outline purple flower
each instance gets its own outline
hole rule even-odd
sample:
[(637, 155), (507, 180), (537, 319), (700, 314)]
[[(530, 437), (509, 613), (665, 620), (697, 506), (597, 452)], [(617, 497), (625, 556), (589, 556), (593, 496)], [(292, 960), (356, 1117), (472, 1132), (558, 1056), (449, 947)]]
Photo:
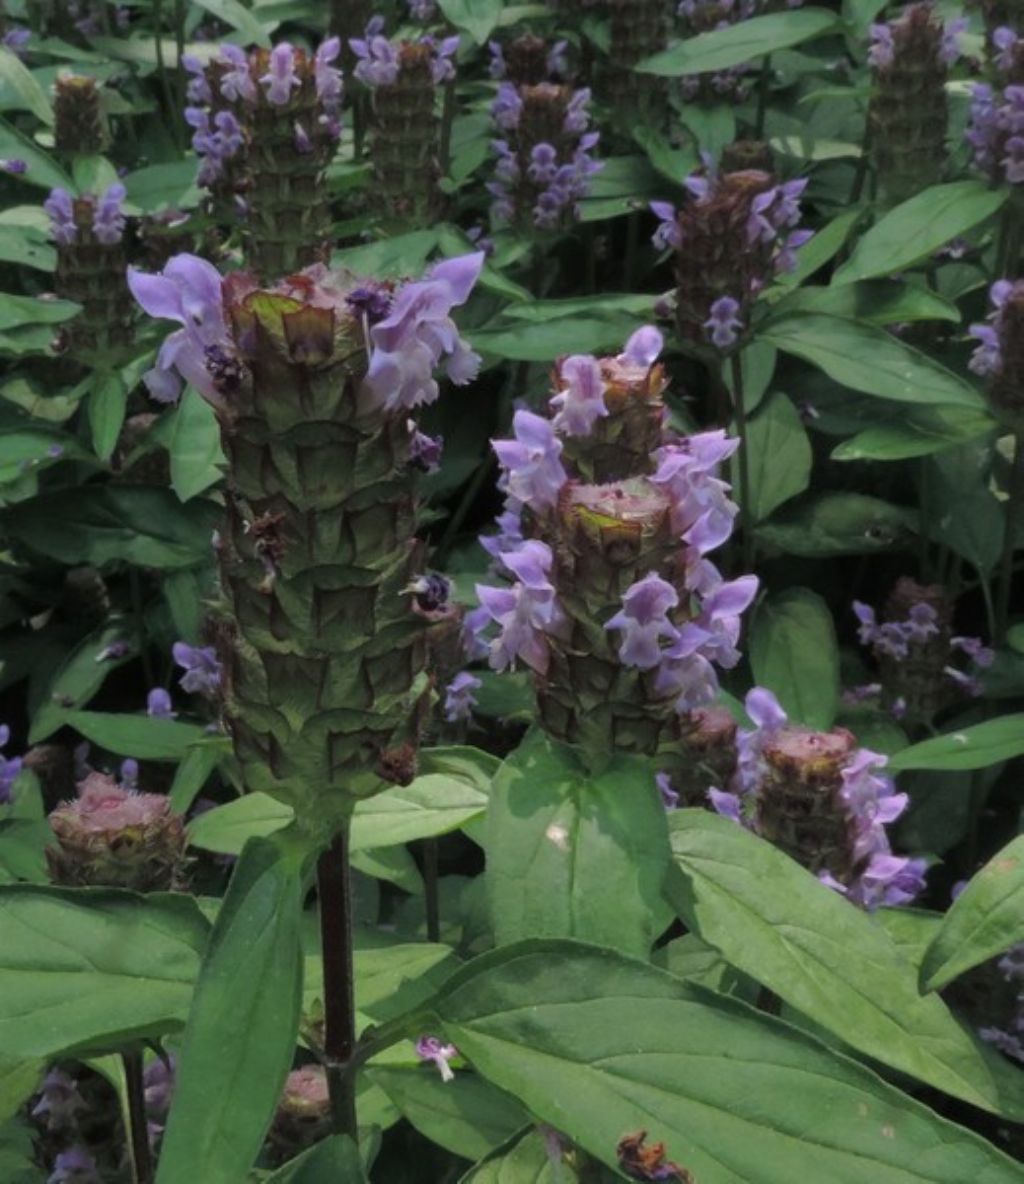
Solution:
[(677, 809), (681, 795), (674, 788), (671, 779), (667, 773), (661, 772), (656, 774), (656, 784), (664, 806), (666, 810)]
[(0, 44), (14, 53), (17, 57), (22, 57), (24, 49), (31, 37), (31, 30), (24, 27), (12, 27), (5, 32), (0, 40)]
[(740, 308), (739, 302), (729, 296), (721, 296), (711, 305), (709, 318), (703, 325), (711, 342), (719, 349), (729, 349), (738, 342), (738, 332), (743, 330), (743, 322), (738, 315)]
[(646, 368), (652, 367), (660, 355), (664, 346), (663, 334), (654, 326), (646, 325), (637, 330), (627, 341), (623, 351), (617, 358), (618, 362)]
[(507, 65), (502, 46), (499, 42), (491, 40), (487, 43), (490, 57), (488, 67), (489, 76), (496, 81), (504, 79), (507, 73)]
[(0, 159), (0, 170), (9, 175), (24, 175), (28, 170), (28, 165), (25, 160), (16, 158), (7, 158), (5, 159)]
[(155, 718), (166, 719), (176, 718), (177, 714), (173, 709), (170, 695), (164, 688), (156, 687), (149, 691), (147, 697), (147, 715)]
[(254, 101), (258, 93), (256, 84), (252, 78), (247, 55), (241, 48), (229, 43), (224, 43), (220, 46), (219, 61), (230, 67), (220, 76), (220, 87), (221, 95), (230, 102), (245, 101)]
[(397, 48), (384, 36), (374, 35), (363, 39), (349, 39), (350, 47), (359, 59), (353, 71), (355, 77), (366, 85), (374, 87), (392, 85), (397, 81), (399, 70), (399, 60)]
[(147, 1111), (153, 1118), (162, 1119), (168, 1114), (175, 1082), (176, 1063), (174, 1057), (165, 1058), (158, 1056), (144, 1069), (144, 1092)]
[(172, 653), (174, 661), (186, 671), (179, 681), (182, 688), (189, 693), (215, 694), (221, 685), (222, 673), (221, 665), (212, 647), (194, 647), (180, 641), (173, 644)]
[(443, 1044), (436, 1036), (422, 1036), (416, 1041), (415, 1049), (417, 1056), (425, 1062), (432, 1062), (438, 1070), (444, 1083), (454, 1079), (454, 1074), (449, 1064), (450, 1060), (459, 1055), (455, 1046), (450, 1044)]
[(418, 430), (414, 420), (408, 420), (408, 426), (411, 434), (409, 450), (410, 463), (429, 474), (439, 471), (443, 448), (443, 437), (432, 437)]
[(679, 605), (679, 594), (673, 586), (652, 571), (647, 576), (631, 585), (623, 596), (622, 607), (605, 625), (606, 630), (621, 630), (623, 635), (618, 652), (619, 659), (624, 665), (643, 670), (653, 669), (661, 663), (663, 652), (661, 641), (675, 642), (678, 637), (678, 631), (668, 616), (669, 611)]
[[(0, 804), (9, 804), (12, 800), (12, 786), (22, 767), (22, 758), (6, 757), (0, 752)], [(0, 751), (9, 743), (10, 733), (8, 725), (0, 725)]]
[(50, 232), (53, 239), (58, 245), (70, 245), (76, 242), (78, 231), (74, 216), (74, 209), (71, 195), (64, 189), (59, 187), (53, 189), (42, 207), (50, 219)]
[(138, 761), (133, 758), (127, 758), (121, 762), (119, 769), (119, 783), (122, 789), (133, 790), (137, 789), (139, 774), (139, 766)]
[(944, 666), (943, 672), (963, 693), (976, 698), (981, 696), (984, 692), (984, 688), (980, 680), (974, 676), (950, 666)]
[(557, 373), (563, 388), (550, 399), (549, 406), (557, 412), (552, 421), (555, 430), (567, 436), (589, 436), (597, 419), (608, 416), (608, 411), (604, 399), (605, 386), (599, 363), (590, 355), (574, 355), (565, 359), (558, 368)]
[(415, 20), (426, 22), (433, 20), (437, 13), (437, 8), (435, 0), (407, 0), (407, 4), (410, 17)]
[(179, 254), (171, 259), (160, 274), (145, 274), (129, 266), (127, 274), (128, 285), (137, 302), (151, 317), (175, 321), (182, 326), (165, 340), (159, 352), (155, 369), (143, 376), (152, 397), (162, 402), (175, 402), (181, 386), (179, 376), (197, 388), (207, 399), (216, 404), (222, 401), (207, 364), (209, 350), (215, 348), (230, 356), (232, 351), (224, 319), (220, 275), (212, 265), (200, 257), (188, 254)]
[(270, 52), (268, 72), (258, 80), (266, 87), (266, 98), (272, 105), (282, 106), (290, 102), (293, 91), (302, 85), (295, 72), (295, 54), (292, 46), (286, 41), (275, 46)]
[(708, 798), (712, 807), (716, 813), (739, 824), (743, 825), (742, 800), (737, 794), (711, 787), (708, 791)]
[(431, 74), (435, 85), (440, 85), (455, 78), (455, 66), (452, 60), (460, 44), (460, 38), (458, 34), (444, 39), (438, 44), (433, 38), (423, 38), (436, 50), (431, 64)]
[(47, 1184), (102, 1184), (95, 1160), (82, 1146), (77, 1144), (58, 1154), (54, 1163), (54, 1170), (47, 1180)]
[(193, 55), (187, 54), (181, 56), (181, 65), (189, 76), (186, 88), (186, 97), (188, 102), (195, 105), (212, 103), (213, 95), (206, 77), (205, 68), (202, 62)]
[(940, 51), (940, 58), (947, 66), (955, 63), (962, 53), (961, 42), (962, 36), (967, 30), (969, 22), (966, 18), (958, 18), (945, 24)]
[(469, 720), (476, 705), (475, 692), (483, 685), (480, 679), (465, 671), (458, 674), (446, 687), (445, 694), (444, 715), (446, 720), (451, 723)]
[(390, 411), (397, 408), (411, 409), (421, 404), (433, 402), (438, 397), (438, 385), (432, 374), (443, 357), (447, 357), (446, 374), (456, 385), (463, 385), (475, 378), (480, 360), (461, 337), (449, 314), (452, 308), (466, 303), (485, 260), (482, 251), (443, 261), (434, 266), (425, 279), (404, 285), (395, 295), (388, 316), (370, 329), (370, 336), (373, 347), (364, 386), (372, 404)]
[(483, 536), (480, 540), (482, 546), (503, 568), (502, 557), (504, 553), (517, 550), (525, 540), (522, 531), (522, 504), (512, 498), (507, 498), (502, 512), (496, 519), (495, 523), (499, 529), (499, 534), (492, 536)]
[(522, 111), (523, 103), (516, 86), (511, 83), (502, 83), (498, 89), (497, 95), (491, 106), (491, 115), (498, 127), (504, 131), (511, 131), (518, 127)]
[(126, 221), (122, 206), (126, 193), (125, 186), (117, 182), (110, 185), (95, 205), (93, 217), (93, 233), (97, 240), (105, 245), (115, 245), (121, 242)]
[(41, 1083), (39, 1099), (31, 1111), (31, 1117), (45, 1120), (46, 1129), (50, 1131), (60, 1130), (71, 1126), (75, 1123), (78, 1112), (86, 1109), (86, 1103), (79, 1092), (76, 1081), (60, 1069), (54, 1068), (48, 1072)]
[(871, 66), (877, 69), (889, 67), (893, 62), (895, 49), (892, 29), (889, 24), (871, 24), (869, 29), (871, 44), (868, 54), (868, 61)]
[(987, 668), (991, 666), (995, 657), (994, 651), (988, 647), (978, 638), (962, 636), (953, 636), (950, 642), (951, 646), (958, 649), (974, 662), (978, 667)]
[(738, 439), (728, 437), (723, 430), (695, 434), (676, 444), (666, 445), (657, 451), (654, 458), (658, 466), (650, 480), (666, 489), (673, 501), (673, 526), (696, 557), (702, 557), (722, 544), (730, 535), (737, 508), (728, 497), (728, 485), (714, 475), (719, 464), (733, 453), (739, 445)]
[(992, 45), (998, 52), (995, 57), (995, 65), (1002, 73), (1010, 73), (1014, 68), (1016, 54), (1024, 39), (1018, 36), (1014, 30), (1007, 26), (1001, 26), (993, 31), (991, 38)]
[(882, 906), (895, 907), (911, 903), (924, 890), (927, 862), (922, 859), (897, 856), (887, 852), (874, 855), (867, 866), (858, 876), (855, 882), (847, 891), (848, 898), (870, 912)]
[(321, 43), (314, 56), (314, 75), (317, 94), (326, 112), (331, 115), (337, 115), (341, 107), (343, 96), (343, 79), (341, 71), (333, 65), (340, 55), (341, 45), (339, 37), (331, 37)]
[(561, 462), (562, 445), (555, 435), (552, 422), (522, 408), (513, 417), (514, 440), (493, 440), (492, 445), (504, 472), (501, 485), (513, 499), (539, 513), (552, 508), (567, 477)]
[(564, 626), (564, 617), (549, 578), (553, 557), (549, 546), (537, 540), (529, 540), (517, 551), (503, 554), (503, 562), (517, 581), (512, 588), (499, 588), (483, 585), (475, 586), (482, 612), (473, 622), (474, 635), (480, 637), (488, 620), (498, 625), (501, 633), (490, 645), (489, 660), (492, 668), (500, 670), (512, 667), (520, 659), (540, 675), (546, 672), (549, 660), (547, 634), (557, 632)]

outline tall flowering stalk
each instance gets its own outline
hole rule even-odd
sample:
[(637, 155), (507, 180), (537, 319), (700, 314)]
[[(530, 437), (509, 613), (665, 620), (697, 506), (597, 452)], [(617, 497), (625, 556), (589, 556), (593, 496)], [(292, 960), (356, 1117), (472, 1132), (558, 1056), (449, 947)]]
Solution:
[(491, 111), (499, 136), (491, 143), (497, 158), (494, 180), (487, 185), (493, 197), (492, 216), (497, 224), (511, 224), (525, 231), (559, 229), (579, 217), (578, 203), (590, 192), (590, 179), (602, 166), (589, 155), (599, 142), (599, 133), (590, 129), (590, 91), (550, 82), (517, 85), (508, 80), (501, 83)]
[(82, 311), (63, 331), (59, 344), (78, 362), (107, 369), (131, 341), (131, 302), (124, 281), (125, 258), (123, 244), (126, 221), (123, 205), (126, 189), (119, 183), (114, 183), (100, 196), (86, 193), (76, 198), (62, 188), (52, 190), (43, 207), (50, 219), (50, 235), (58, 249), (55, 288), (58, 294), (82, 305)]
[(610, 44), (604, 84), (607, 100), (613, 110), (624, 115), (641, 116), (660, 125), (664, 123), (667, 110), (666, 80), (653, 75), (638, 73), (634, 68), (639, 62), (667, 48), (671, 6), (667, 0), (607, 0)]
[(1018, 543), (1018, 524), (1024, 514), (1024, 279), (996, 281), (989, 293), (992, 310), (985, 323), (972, 325), (969, 332), (979, 343), (971, 359), (970, 369), (987, 378), (989, 402), (995, 414), (1014, 436), (1014, 455), (1008, 488), (1003, 552), (996, 610), (996, 639), (1001, 641), (1008, 625), (1015, 553)]
[(478, 361), (459, 336), (449, 312), (468, 298), (482, 264), (482, 254), (438, 263), (425, 280), (395, 288), (313, 266), (263, 288), (250, 273), (232, 273), (225, 281), (204, 259), (178, 255), (159, 276), (130, 272), (130, 288), (148, 314), (181, 325), (165, 344), (159, 364), (192, 382), (217, 410), (230, 477), (226, 527), (217, 550), (226, 611), (218, 635), (224, 715), (246, 786), (270, 794), (294, 809), (299, 830), (329, 852), (321, 858), (321, 914), (324, 930), (327, 1065), (337, 1125), (353, 1131), (351, 933), (347, 880), (347, 826), (356, 800), (415, 776), (417, 738), (432, 697), (425, 666), (428, 622), (414, 611), (406, 591), (423, 566), (422, 546), (416, 539), (415, 409), (438, 397), (435, 369), (442, 364), (454, 382), (470, 381)]
[(371, 155), (378, 195), (391, 219), (413, 222), (429, 221), (437, 216), (444, 202), (439, 183), (441, 172), (441, 125), (437, 108), (439, 87), (454, 78), (454, 56), (460, 42), (457, 36), (438, 41), (426, 35), (415, 41), (392, 42), (382, 35), (383, 20), (374, 17), (364, 37), (349, 42), (358, 59), (353, 75), (372, 90), (372, 132)]
[(959, 55), (959, 37), (967, 22), (959, 20), (945, 26), (930, 2), (921, 2), (908, 5), (896, 20), (871, 26), (871, 46), (867, 57), (872, 68), (873, 91), (868, 112), (868, 135), (880, 187), (887, 200), (895, 204), (940, 181), (946, 160), (948, 106), (945, 89), (949, 66)]
[(737, 769), (728, 790), (711, 790), (715, 810), (744, 824), (786, 852), (831, 887), (866, 909), (909, 903), (923, 890), (926, 861), (893, 855), (886, 829), (907, 808), (907, 794), (896, 793), (892, 781), (883, 774), (886, 757), (858, 746), (854, 735), (842, 728), (823, 733), (791, 725), (772, 692), (757, 687), (746, 696), (746, 711), (756, 727), (738, 732)]
[(340, 54), (340, 40), (331, 37), (312, 54), (286, 43), (248, 54), (227, 44), (206, 69), (191, 59), (185, 63), (191, 75), (186, 119), (194, 130), (192, 144), (201, 159), (200, 182), (218, 190), (233, 189), (238, 210), (246, 215), (247, 263), (259, 276), (275, 278), (323, 258), (332, 223), (323, 179), (341, 133), (342, 75), (334, 64)]
[[(706, 555), (728, 538), (735, 510), (715, 469), (737, 446), (720, 431), (680, 439), (663, 432), (651, 466), (646, 456), (637, 475), (626, 475), (637, 458), (630, 431), (638, 422), (646, 433), (662, 418), (649, 412), (663, 385), (656, 363), (661, 335), (649, 327), (636, 333), (618, 358), (598, 360), (581, 354), (559, 363), (551, 419), (521, 409), (513, 418), (514, 439), (494, 441), (507, 499), (499, 536), (486, 544), (511, 586), (477, 586), (481, 607), (467, 618), (472, 651), (500, 670), (521, 663), (533, 670), (540, 723), (555, 738), (578, 746), (598, 763), (615, 751), (650, 754), (668, 771), (684, 758), (680, 741), (692, 724), (689, 713), (711, 702), (718, 690), (716, 667), (735, 666), (741, 615), (752, 601), (758, 583), (752, 575), (726, 583)], [(608, 434), (594, 454), (578, 447), (602, 422)], [(573, 474), (592, 471), (596, 455), (607, 468), (599, 485)], [(574, 441), (581, 468), (576, 471), (565, 447)], [(631, 371), (631, 390), (624, 394), (621, 371)], [(616, 458), (616, 437), (625, 442)]]

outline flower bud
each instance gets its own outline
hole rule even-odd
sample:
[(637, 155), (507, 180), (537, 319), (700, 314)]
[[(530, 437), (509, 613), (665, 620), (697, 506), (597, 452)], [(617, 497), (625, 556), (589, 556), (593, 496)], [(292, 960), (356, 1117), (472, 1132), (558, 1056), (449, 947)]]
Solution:
[(945, 162), (948, 107), (945, 89), (949, 64), (956, 56), (955, 34), (958, 30), (951, 26), (948, 32), (930, 2), (909, 4), (895, 21), (871, 26), (873, 44), (868, 57), (873, 69), (873, 92), (867, 114), (872, 154), (881, 189), (890, 203), (898, 203), (940, 180)]
[(283, 1164), (331, 1133), (330, 1101), (326, 1073), (322, 1066), (310, 1064), (289, 1073), (269, 1131), (268, 1137), (276, 1162)]
[(98, 154), (103, 150), (105, 138), (99, 85), (94, 77), (65, 74), (58, 76), (54, 84), (54, 145), (57, 153), (67, 156)]
[(106, 886), (127, 888), (141, 892), (170, 890), (177, 886), (183, 867), (186, 842), (182, 819), (172, 811), (169, 799), (163, 795), (141, 794), (125, 789), (105, 774), (91, 773), (79, 786), (79, 797), (56, 808), (48, 817), (58, 846), (45, 850), (53, 882), (69, 886)]
[(737, 723), (725, 707), (711, 706), (697, 709), (680, 718), (680, 737), (678, 743), (659, 753), (659, 763), (668, 773), (672, 788), (678, 796), (680, 806), (708, 806), (710, 789), (729, 785), (736, 771), (737, 760), (736, 747)]

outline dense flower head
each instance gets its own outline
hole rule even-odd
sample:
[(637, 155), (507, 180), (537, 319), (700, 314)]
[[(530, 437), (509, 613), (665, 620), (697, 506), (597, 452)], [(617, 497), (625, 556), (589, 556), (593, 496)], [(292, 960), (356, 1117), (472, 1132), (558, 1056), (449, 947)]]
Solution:
[[(9, 803), (12, 798), (13, 785), (22, 768), (22, 759), (17, 757), (6, 757), (0, 751), (0, 805)], [(6, 747), (10, 739), (10, 731), (7, 725), (0, 725), (0, 750)]]
[(486, 186), (494, 199), (491, 217), (498, 223), (521, 221), (541, 230), (555, 230), (567, 220), (578, 216), (579, 202), (589, 194), (592, 176), (603, 166), (590, 155), (599, 142), (599, 133), (589, 130), (590, 91), (543, 82), (530, 85), (501, 82), (490, 112), (501, 135), (491, 143), (496, 159), (494, 179)]
[(822, 733), (792, 726), (771, 690), (755, 687), (746, 697), (745, 708), (755, 727), (740, 730), (737, 736), (737, 770), (728, 791), (716, 789), (709, 795), (713, 809), (784, 845), (791, 854), (818, 872), (819, 879), (866, 909), (909, 903), (923, 890), (926, 861), (893, 855), (886, 828), (903, 814), (909, 801), (883, 772), (887, 757), (858, 746), (851, 734), (842, 729)]
[(393, 86), (398, 82), (403, 69), (407, 66), (414, 68), (419, 64), (424, 49), (428, 51), (427, 61), (430, 77), (436, 86), (455, 78), (454, 58), (460, 44), (460, 37), (456, 35), (439, 40), (426, 34), (420, 37), (418, 41), (394, 42), (383, 36), (378, 26), (371, 25), (364, 37), (351, 39), (349, 43), (358, 60), (353, 72), (356, 78), (371, 88)]
[(60, 247), (76, 244), (85, 235), (106, 246), (116, 246), (122, 241), (126, 223), (123, 203), (126, 196), (125, 187), (119, 182), (114, 182), (98, 197), (88, 193), (74, 199), (67, 190), (59, 187), (52, 190), (43, 207), (50, 219), (50, 232), (53, 239)]
[(964, 135), (971, 149), (976, 167), (995, 181), (1016, 185), (1024, 182), (1024, 85), (1014, 84), (996, 88), (984, 83), (977, 83), (973, 85), (969, 124)]

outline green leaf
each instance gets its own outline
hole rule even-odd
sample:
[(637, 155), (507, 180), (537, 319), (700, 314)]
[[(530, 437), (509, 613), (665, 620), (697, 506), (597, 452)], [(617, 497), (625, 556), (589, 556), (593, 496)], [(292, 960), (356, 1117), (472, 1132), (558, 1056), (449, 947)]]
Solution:
[(30, 745), (43, 742), (65, 723), (68, 710), (86, 704), (103, 684), (108, 674), (136, 656), (132, 645), (121, 657), (106, 657), (106, 652), (114, 643), (126, 643), (126, 634), (130, 627), (124, 619), (118, 619), (103, 626), (83, 639), (57, 667), (47, 682), (41, 696), (41, 707), (34, 715), (28, 737)]
[(620, 954), (565, 940), (523, 942), (478, 959), (450, 981), (435, 1007), (446, 1037), (486, 1076), (610, 1168), (617, 1168), (616, 1144), (624, 1134), (646, 1130), (651, 1143), (665, 1141), (668, 1158), (690, 1171), (700, 1184), (791, 1184), (797, 1179), (846, 1184), (1019, 1184), (1019, 1166), (973, 1133), (950, 1124), (860, 1066), (779, 1021)]
[(156, 1184), (172, 1184), (191, 1179), (242, 1181), (257, 1157), (294, 1055), (302, 996), (302, 967), (300, 937), (305, 853), (284, 839), (255, 840), (247, 846), (236, 868), (212, 933), (183, 1038), (174, 1097), (160, 1155)]
[(505, 0), (438, 0), (441, 10), (445, 17), (458, 29), (467, 32), (480, 47), (484, 45), (501, 17)]
[(193, 0), (196, 7), (204, 10), (237, 31), (241, 36), (242, 45), (251, 44), (270, 49), (271, 44), (270, 37), (252, 12), (237, 0)]
[(221, 448), (219, 426), (212, 406), (190, 385), (186, 389), (175, 415), (169, 450), (172, 488), (181, 501), (185, 502), (217, 483), (222, 477), (225, 460)]
[(182, 506), (172, 491), (151, 486), (88, 486), (40, 496), (25, 504), (0, 512), (0, 519), (4, 532), (35, 552), (68, 564), (90, 563), (102, 567), (112, 562), (124, 562), (165, 571), (192, 566), (208, 560), (211, 534), (221, 514), (218, 508), (207, 502)]
[(830, 378), (854, 390), (902, 403), (952, 404), (973, 408), (983, 407), (981, 397), (971, 385), (924, 354), (875, 326), (837, 316), (804, 312), (797, 314), (783, 314), (769, 320), (758, 333), (762, 339), (821, 368)]
[(895, 771), (915, 769), (934, 770), (977, 770), (1010, 759), (1024, 753), (1024, 714), (1014, 714), (991, 720), (953, 732), (930, 738), (905, 748), (891, 758), (889, 769)]
[(792, 720), (817, 729), (827, 729), (833, 724), (839, 704), (839, 656), (833, 620), (826, 602), (814, 591), (797, 587), (775, 594), (764, 601), (757, 608), (750, 634), (750, 658), (756, 683), (772, 689)]
[(902, 955), (882, 927), (773, 846), (732, 822), (702, 810), (674, 811), (670, 819), (671, 844), (682, 878), (670, 881), (670, 896), (689, 926), (739, 969), (754, 977), (811, 1020), (834, 1033), (859, 1052), (984, 1109), (1011, 1117), (1024, 1113), (1024, 1084), (1010, 1066), (969, 1034), (938, 997), (919, 995), (915, 968)]
[(70, 320), (81, 311), (81, 306), (70, 300), (59, 299), (43, 300), (36, 298), (5, 293), (0, 293), (0, 332), (27, 325), (44, 324), (59, 324)]
[(47, 190), (56, 187), (73, 188), (70, 178), (51, 156), (38, 146), (32, 139), (25, 135), (5, 120), (0, 119), (0, 156), (25, 160), (29, 168), (20, 180)]
[(41, 85), (33, 75), (12, 50), (0, 45), (0, 83), (15, 93), (22, 108), (32, 112), (42, 122), (48, 126), (53, 126), (54, 116), (52, 105)]
[(529, 936), (571, 936), (646, 955), (657, 933), (661, 883), (668, 865), (665, 814), (648, 760), (618, 755), (600, 773), (589, 772), (571, 748), (552, 741), (538, 728), (505, 760), (492, 785), (486, 828), (487, 885), (492, 926), (498, 945)]
[(265, 838), (289, 825), (294, 817), (293, 809), (262, 792), (253, 792), (199, 814), (187, 827), (190, 845), (221, 854), (239, 856), (249, 839), (258, 837)]
[(488, 1155), (461, 1178), (460, 1184), (578, 1184), (578, 1175), (565, 1164), (553, 1162), (542, 1133), (532, 1127)]
[(809, 557), (831, 557), (845, 555), (877, 553), (905, 546), (916, 534), (918, 513), (866, 495), (834, 492), (801, 499), (798, 503), (757, 527), (757, 537), (761, 542), (793, 555)]
[(857, 208), (839, 214), (814, 235), (797, 253), (797, 266), (795, 270), (780, 277), (777, 282), (778, 286), (784, 288), (795, 287), (801, 284), (838, 253), (844, 246), (851, 230), (858, 220), (860, 212)]
[(533, 324), (543, 324), (556, 319), (584, 314), (612, 315), (625, 312), (634, 314), (638, 317), (652, 318), (654, 299), (648, 294), (605, 293), (600, 295), (550, 300), (534, 300), (504, 309), (501, 314), (506, 318), (527, 321)]
[(965, 971), (1003, 952), (1024, 938), (1024, 836), (1018, 836), (976, 873), (952, 905), (926, 952), (921, 968), (921, 981), (925, 990), (939, 990)]
[(6, 1058), (0, 1062), (0, 1123), (5, 1123), (19, 1111), (21, 1106), (37, 1089), (43, 1074), (45, 1066), (39, 1059), (23, 1059), (15, 1060)]
[(995, 214), (1007, 200), (1007, 188), (993, 189), (983, 181), (967, 180), (929, 187), (888, 212), (861, 237), (849, 259), (835, 274), (831, 284), (837, 286), (872, 277), (893, 274), (932, 257), (937, 250)]
[(884, 423), (867, 428), (836, 447), (831, 454), (833, 459), (839, 461), (869, 460), (892, 461), (934, 454), (984, 435), (996, 428), (995, 422), (985, 410), (941, 406), (919, 412), (896, 423)]
[(187, 812), (224, 755), (227, 746), (219, 740), (211, 740), (199, 743), (187, 750), (176, 770), (168, 795), (174, 812), (181, 814)]
[[(450, 946), (435, 943), (417, 942), (372, 949), (357, 949), (354, 954), (356, 1006), (360, 1014), (377, 1023), (383, 1023), (421, 1006), (444, 982), (458, 965)], [(323, 997), (322, 959), (318, 955), (305, 958), (305, 975), (304, 1006), (309, 1009)]]
[(422, 272), (428, 257), (438, 244), (439, 230), (419, 230), (336, 252), (332, 256), (332, 265), (345, 267), (358, 275), (370, 275), (384, 277), (399, 277)]
[(34, 1137), (38, 1132), (23, 1119), (15, 1119), (0, 1126), (0, 1179), (4, 1179), (4, 1184), (44, 1184), (48, 1177), (45, 1171), (39, 1167)]
[(836, 14), (823, 9), (805, 8), (755, 17), (687, 39), (639, 63), (635, 68), (638, 72), (670, 77), (677, 77), (726, 70), (837, 29), (839, 23)]
[[(22, 226), (0, 226), (0, 261), (29, 267), (46, 272), (52, 272), (56, 266), (56, 250), (48, 244), (34, 227)], [(45, 352), (48, 343), (53, 335), (46, 332), (38, 345), (32, 344), (31, 352)], [(12, 340), (5, 337), (5, 342)]]
[(93, 376), (86, 405), (93, 448), (98, 458), (104, 461), (109, 460), (116, 446), (124, 420), (127, 402), (127, 389), (120, 373), (113, 371), (97, 371)]
[(483, 815), (488, 803), (487, 792), (469, 782), (441, 774), (430, 774), (416, 778), (408, 787), (394, 787), (357, 804), (352, 825), (352, 850), (358, 850), (387, 846), (448, 833)]
[(384, 1091), (409, 1122), (428, 1139), (455, 1154), (470, 1160), (476, 1160), (503, 1143), (530, 1121), (529, 1117), (517, 1100), (475, 1073), (456, 1071), (453, 1081), (443, 1082), (432, 1065), (419, 1064), (415, 1066), (370, 1065), (366, 1075)]
[(992, 450), (987, 442), (955, 446), (925, 460), (927, 477), (923, 478), (920, 498), (922, 519), (932, 540), (951, 549), (985, 574), (991, 573), (1000, 561), (1005, 534), (1005, 508), (991, 487)]
[(156, 893), (146, 897), (114, 889), (65, 889), (32, 885), (0, 886), (0, 1043), (6, 1057), (49, 1058), (115, 1048), (129, 1040), (156, 1036), (182, 1028), (209, 928), (191, 897)]
[(88, 740), (119, 755), (142, 760), (175, 761), (183, 759), (190, 747), (198, 744), (208, 737), (205, 729), (199, 726), (179, 721), (132, 714), (114, 714), (86, 711), (67, 711), (62, 722), (72, 727)]
[(777, 306), (780, 313), (790, 313), (797, 309), (854, 319), (864, 323), (886, 326), (894, 323), (938, 320), (959, 323), (961, 315), (956, 305), (928, 288), (894, 280), (871, 280), (837, 287), (803, 286), (784, 298)]
[[(50, 878), (45, 856), (45, 848), (53, 843), (53, 833), (47, 821), (21, 818), (10, 818), (0, 822), (0, 883), (15, 883), (21, 881), (40, 884), (48, 883)], [(22, 794), (19, 789), (19, 805)]]
[(540, 324), (518, 324), (505, 328), (470, 329), (464, 333), (474, 348), (482, 353), (518, 361), (550, 362), (566, 353), (619, 353), (624, 342), (641, 323), (640, 319), (626, 311), (562, 317)]
[(765, 519), (780, 505), (809, 488), (812, 462), (812, 449), (799, 414), (790, 399), (782, 393), (774, 393), (749, 421), (746, 444), (749, 456), (751, 492), (751, 512), (756, 523)]
[(266, 1178), (265, 1184), (359, 1184), (369, 1184), (357, 1146), (350, 1137), (335, 1135), (321, 1141)]

